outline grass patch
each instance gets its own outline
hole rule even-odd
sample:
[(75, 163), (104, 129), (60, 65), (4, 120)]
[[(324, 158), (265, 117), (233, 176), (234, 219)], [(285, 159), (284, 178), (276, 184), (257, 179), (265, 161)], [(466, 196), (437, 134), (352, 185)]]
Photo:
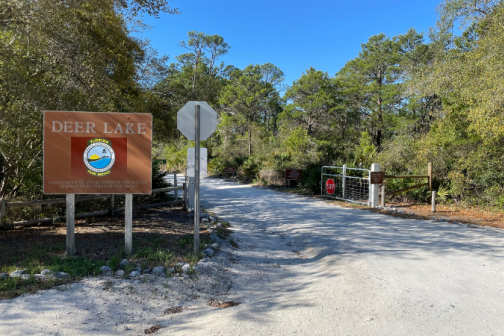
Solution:
[[(192, 265), (202, 258), (201, 254), (193, 256), (192, 218), (186, 213), (172, 209), (168, 214), (163, 208), (154, 210), (136, 211), (134, 215), (133, 250), (134, 254), (128, 258), (124, 251), (124, 216), (104, 217), (76, 221), (75, 235), (77, 254), (72, 257), (65, 257), (66, 226), (61, 225), (25, 227), (0, 231), (0, 273), (10, 273), (16, 269), (25, 270), (30, 275), (30, 279), (12, 278), (8, 277), (0, 281), (0, 300), (13, 298), (22, 295), (77, 281), (83, 277), (101, 275), (100, 267), (106, 265), (116, 272), (122, 259), (128, 259), (130, 264), (124, 267), (125, 279), (138, 264), (144, 269), (158, 266), (173, 267), (178, 263), (188, 263)], [(50, 279), (38, 280), (32, 276), (40, 273), (44, 268), (56, 272), (65, 272), (70, 275), (64, 279)], [(209, 232), (201, 231), (200, 236), (200, 251), (209, 240)]]

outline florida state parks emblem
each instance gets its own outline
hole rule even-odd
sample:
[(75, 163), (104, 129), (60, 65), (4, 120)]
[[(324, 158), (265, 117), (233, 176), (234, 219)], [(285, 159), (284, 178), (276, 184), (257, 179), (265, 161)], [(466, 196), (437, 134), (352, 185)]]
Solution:
[(83, 159), (84, 163), (88, 169), (87, 171), (90, 175), (99, 177), (108, 175), (111, 173), (111, 169), (114, 164), (115, 160), (115, 153), (112, 147), (112, 143), (110, 140), (103, 138), (96, 138), (88, 140), (88, 145), (85, 150), (83, 155)]

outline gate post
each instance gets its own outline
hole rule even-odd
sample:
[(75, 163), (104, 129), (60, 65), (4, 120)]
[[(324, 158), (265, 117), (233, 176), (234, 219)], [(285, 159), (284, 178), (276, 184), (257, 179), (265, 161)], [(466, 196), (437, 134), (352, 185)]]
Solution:
[[(379, 184), (371, 184), (371, 178), (369, 178), (369, 182), (370, 184), (369, 189), (370, 207), (374, 208), (378, 206), (379, 204)], [(371, 167), (371, 172), (379, 172), (380, 170), (380, 165), (378, 164), (372, 164)]]
[(346, 164), (343, 165), (343, 170), (342, 187), (342, 198), (345, 198), (345, 190), (346, 174)]

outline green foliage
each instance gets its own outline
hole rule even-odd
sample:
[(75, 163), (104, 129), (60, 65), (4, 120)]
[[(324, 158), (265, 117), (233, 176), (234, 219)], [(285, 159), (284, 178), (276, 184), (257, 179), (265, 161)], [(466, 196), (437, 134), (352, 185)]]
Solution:
[(436, 201), (440, 203), (445, 203), (450, 195), (450, 192), (446, 186), (442, 185), (440, 186), (439, 186), (438, 190), (436, 193)]
[(161, 12), (177, 13), (168, 7), (165, 0), (129, 1), (102, 1), (86, 2), (75, 0), (56, 2), (48, 0), (32, 1), (20, 1), (4, 0), (0, 22), (0, 89), (2, 93), (0, 97), (0, 197), (33, 199), (42, 197), (42, 110), (91, 111), (152, 112), (155, 117), (154, 122), (155, 137), (166, 134), (168, 130), (173, 129), (173, 120), (163, 112), (163, 103), (151, 93), (149, 83), (156, 80), (164, 71), (164, 57), (159, 58), (146, 42), (131, 36), (127, 21), (141, 14), (157, 15)]

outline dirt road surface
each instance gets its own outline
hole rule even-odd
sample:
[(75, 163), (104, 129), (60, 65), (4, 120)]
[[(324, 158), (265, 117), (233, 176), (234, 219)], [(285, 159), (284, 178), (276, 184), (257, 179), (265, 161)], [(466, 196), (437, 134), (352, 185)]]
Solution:
[[(164, 329), (163, 335), (172, 332), (191, 335), (464, 335), (504, 335), (504, 230), (393, 217), (361, 210), (340, 208), (323, 201), (214, 179), (206, 179), (202, 194), (203, 206), (233, 223), (240, 248), (236, 252), (239, 262), (230, 270), (234, 275), (234, 286), (228, 299), (240, 301), (242, 305), (232, 308), (193, 313), (192, 322), (187, 322), (187, 317), (178, 315), (170, 329)], [(183, 323), (176, 325), (176, 319)]]
[[(504, 335), (504, 230), (393, 217), (357, 209), (341, 208), (325, 201), (214, 179), (204, 179), (202, 187), (202, 206), (232, 224), (238, 248), (224, 249), (226, 276), (233, 283), (229, 293), (219, 293), (219, 298), (239, 302), (238, 306), (223, 309), (209, 306), (202, 300), (191, 301), (182, 313), (149, 317), (162, 327), (154, 335)], [(0, 313), (10, 318), (9, 323), (0, 321), (0, 335), (23, 334), (18, 332), (23, 325), (39, 325), (40, 334), (61, 335), (71, 334), (71, 324), (64, 330), (38, 318), (35, 312), (23, 314), (22, 306), (28, 298), (24, 297), (0, 304)], [(116, 323), (116, 328), (101, 329), (98, 320), (93, 327), (85, 332), (74, 329), (73, 334), (91, 334), (138, 335), (142, 329), (126, 329)], [(64, 315), (64, 308), (70, 309), (74, 317), (89, 313), (68, 302), (50, 313)], [(43, 293), (38, 296), (42, 302), (49, 302), (53, 298)]]

